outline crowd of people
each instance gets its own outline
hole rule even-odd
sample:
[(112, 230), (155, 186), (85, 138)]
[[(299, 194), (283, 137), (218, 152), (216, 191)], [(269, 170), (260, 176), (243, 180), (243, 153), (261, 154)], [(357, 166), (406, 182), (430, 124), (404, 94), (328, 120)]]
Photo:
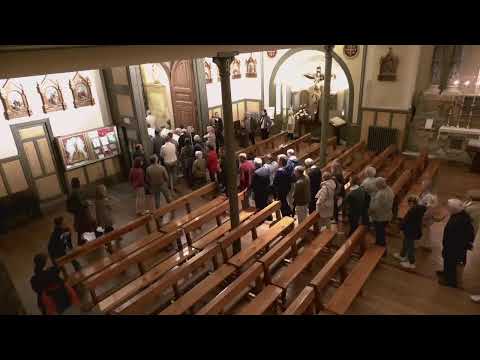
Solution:
[[(300, 224), (315, 210), (319, 215), (319, 227), (321, 231), (339, 222), (341, 213), (349, 222), (348, 237), (362, 224), (375, 231), (375, 244), (387, 248), (386, 227), (393, 219), (395, 195), (384, 178), (376, 176), (376, 168), (366, 167), (364, 174), (352, 175), (348, 194), (345, 190), (344, 172), (340, 161), (334, 161), (329, 171), (322, 171), (311, 158), (305, 160), (304, 165), (300, 164), (293, 149), (288, 149), (286, 153), (274, 158), (270, 155), (249, 159), (245, 153), (238, 154), (239, 191), (247, 190), (247, 196), (251, 204), (259, 210), (265, 208), (273, 200), (280, 200), (282, 216), (295, 216)], [(195, 190), (210, 181), (216, 182), (222, 192), (225, 188), (223, 170), (226, 161), (224, 151), (223, 120), (215, 113), (204, 137), (194, 133), (193, 129), (181, 127), (172, 131), (157, 129), (152, 140), (153, 153), (148, 159), (141, 144), (136, 146), (129, 181), (135, 193), (137, 215), (146, 212), (146, 199), (151, 199), (153, 208), (160, 208), (162, 195), (166, 203), (170, 203), (176, 196), (178, 174), (182, 173), (186, 185)], [(71, 304), (78, 304), (78, 297), (73, 289), (62, 280), (56, 261), (74, 248), (72, 240), (75, 234), (79, 246), (91, 239), (113, 231), (114, 221), (110, 199), (105, 185), (97, 185), (94, 204), (84, 195), (79, 178), (72, 178), (71, 183), (71, 192), (67, 200), (67, 211), (73, 216), (73, 230), (66, 226), (63, 216), (55, 218), (48, 246), (48, 255), (40, 254), (34, 257), (34, 273), (30, 284), (37, 295), (39, 308), (43, 314), (62, 314)], [(443, 269), (437, 273), (440, 284), (452, 287), (461, 286), (462, 273), (467, 261), (467, 252), (472, 249), (475, 237), (479, 238), (480, 212), (480, 194), (471, 191), (466, 202), (456, 199), (449, 199), (446, 205), (450, 215), (443, 233), (442, 246)], [(400, 252), (394, 253), (393, 257), (406, 269), (415, 269), (415, 255), (418, 245), (427, 251), (431, 251), (433, 234), (432, 227), (443, 219), (439, 210), (441, 206), (433, 191), (431, 182), (427, 181), (423, 184), (424, 191), (419, 197), (408, 195), (408, 210), (400, 225), (403, 236), (403, 244)], [(265, 111), (262, 115), (260, 126), (262, 137), (268, 136), (271, 124)], [(76, 271), (81, 269), (81, 264), (75, 260), (71, 263)], [(472, 300), (480, 303), (480, 295), (472, 295)], [(90, 211), (91, 205), (95, 206), (95, 216)], [(47, 268), (48, 257), (53, 266)]]

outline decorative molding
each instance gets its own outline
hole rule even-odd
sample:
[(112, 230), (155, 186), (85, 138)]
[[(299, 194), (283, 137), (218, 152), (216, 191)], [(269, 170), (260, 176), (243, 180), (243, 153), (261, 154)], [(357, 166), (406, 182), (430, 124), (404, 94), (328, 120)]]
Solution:
[(37, 83), (37, 89), (42, 99), (43, 104), (42, 108), (45, 114), (46, 113), (57, 111), (61, 111), (66, 110), (67, 106), (66, 106), (60, 86), (59, 82), (49, 79), (47, 74), (41, 83)]
[(93, 106), (95, 103), (91, 90), (91, 83), (88, 77), (83, 77), (78, 71), (73, 78), (69, 82), (70, 87), (74, 100), (74, 107), (76, 108), (88, 106)]
[(20, 84), (15, 83), (12, 79), (8, 79), (0, 91), (0, 94), (5, 111), (4, 113), (7, 120), (24, 117), (31, 116), (32, 112), (29, 106), (28, 102), (23, 86)]

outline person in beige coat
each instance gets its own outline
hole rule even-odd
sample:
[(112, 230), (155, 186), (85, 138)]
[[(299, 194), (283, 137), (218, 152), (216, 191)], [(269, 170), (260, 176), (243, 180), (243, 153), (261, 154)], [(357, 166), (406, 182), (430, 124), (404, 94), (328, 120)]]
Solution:
[(324, 226), (329, 227), (330, 221), (333, 215), (334, 207), (334, 200), (336, 185), (336, 183), (332, 176), (330, 172), (324, 172), (322, 175), (322, 182), (319, 190), (315, 197), (317, 199), (316, 204), (316, 209), (320, 216), (319, 224), (320, 230)]
[(95, 201), (96, 217), (97, 225), (103, 228), (105, 234), (113, 231), (113, 225), (114, 223), (112, 213), (112, 208), (110, 198), (109, 200), (107, 189), (105, 185), (101, 184), (96, 186), (96, 197)]

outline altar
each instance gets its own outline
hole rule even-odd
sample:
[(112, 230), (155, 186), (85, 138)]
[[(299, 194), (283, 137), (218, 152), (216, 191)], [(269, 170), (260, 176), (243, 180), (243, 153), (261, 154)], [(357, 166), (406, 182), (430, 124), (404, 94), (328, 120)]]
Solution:
[(480, 129), (474, 128), (465, 128), (453, 126), (447, 126), (445, 125), (440, 127), (438, 131), (437, 142), (439, 146), (443, 151), (447, 158), (454, 160), (454, 159), (468, 161), (476, 156), (471, 152), (472, 145), (472, 141), (477, 142), (480, 138)]

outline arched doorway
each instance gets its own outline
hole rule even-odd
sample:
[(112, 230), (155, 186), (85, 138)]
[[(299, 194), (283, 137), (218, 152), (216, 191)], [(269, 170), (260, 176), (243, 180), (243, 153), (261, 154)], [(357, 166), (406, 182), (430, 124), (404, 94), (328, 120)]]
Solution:
[[(309, 87), (313, 85), (313, 81), (304, 77), (304, 73), (314, 73), (317, 66), (321, 66), (323, 73), (325, 69), (325, 55), (323, 46), (312, 46), (292, 49), (283, 54), (273, 69), (269, 82), (269, 104), (276, 108), (275, 112), (277, 120), (284, 120), (286, 113), (285, 109), (289, 106), (295, 107), (299, 105), (304, 104), (307, 98), (305, 94), (309, 91)], [(335, 77), (331, 83), (330, 117), (337, 116), (342, 118), (348, 123), (352, 123), (353, 113), (354, 91), (353, 79), (347, 66), (343, 60), (335, 53), (333, 53), (332, 73)], [(317, 126), (313, 132), (318, 132), (321, 126)], [(282, 107), (279, 112), (278, 106)]]

